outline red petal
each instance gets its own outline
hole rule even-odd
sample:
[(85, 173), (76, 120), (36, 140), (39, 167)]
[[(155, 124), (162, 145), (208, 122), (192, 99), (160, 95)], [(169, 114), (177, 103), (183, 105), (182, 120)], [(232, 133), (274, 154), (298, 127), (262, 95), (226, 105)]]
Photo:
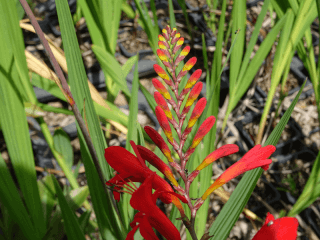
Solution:
[(136, 157), (124, 148), (117, 146), (112, 146), (105, 149), (105, 156), (106, 160), (110, 166), (118, 172), (121, 173), (125, 173), (123, 172), (130, 173), (142, 174), (146, 171), (146, 167), (141, 164), (137, 157)]
[(155, 173), (151, 173), (145, 180), (139, 188), (133, 193), (130, 201), (130, 205), (135, 209), (140, 211), (141, 212), (146, 213), (153, 209), (156, 205), (152, 200), (152, 186), (154, 179), (156, 175)]
[(286, 217), (280, 218), (275, 220), (273, 216), (269, 213), (268, 214), (266, 220), (264, 224), (254, 237), (252, 240), (280, 240), (284, 239), (289, 240), (295, 240), (297, 237), (297, 229), (299, 224), (298, 223), (297, 219), (292, 217)]
[(132, 229), (128, 234), (126, 238), (126, 240), (134, 240), (134, 235), (138, 228), (139, 228), (139, 224), (134, 227)]
[(141, 222), (140, 225), (140, 232), (142, 236), (145, 240), (159, 240), (159, 239), (156, 235), (152, 228), (151, 224), (149, 222), (147, 217), (144, 217)]

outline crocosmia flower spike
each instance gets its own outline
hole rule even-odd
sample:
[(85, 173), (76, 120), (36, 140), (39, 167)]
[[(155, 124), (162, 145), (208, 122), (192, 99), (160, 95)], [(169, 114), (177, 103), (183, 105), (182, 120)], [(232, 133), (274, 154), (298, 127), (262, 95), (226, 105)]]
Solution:
[[(161, 133), (146, 125), (144, 130), (161, 152), (157, 155), (144, 146), (138, 146), (130, 140), (135, 155), (120, 147), (115, 146), (105, 149), (105, 157), (110, 166), (116, 171), (115, 176), (105, 183), (113, 189), (114, 198), (119, 202), (121, 193), (127, 193), (132, 195), (130, 202), (131, 206), (138, 211), (130, 225), (132, 229), (127, 236), (126, 240), (133, 240), (135, 233), (138, 229), (145, 240), (158, 240), (155, 230), (168, 240), (181, 240), (178, 230), (161, 210), (157, 207), (156, 202), (158, 198), (166, 204), (173, 203), (181, 215), (178, 219), (182, 220), (192, 239), (197, 239), (194, 227), (197, 211), (212, 192), (232, 179), (247, 171), (260, 167), (266, 170), (271, 162), (268, 158), (275, 150), (274, 146), (262, 147), (258, 145), (253, 148), (238, 161), (226, 170), (204, 193), (202, 197), (193, 202), (190, 196), (190, 185), (203, 170), (215, 161), (238, 151), (238, 146), (231, 144), (224, 145), (212, 152), (190, 173), (186, 166), (191, 156), (214, 125), (216, 120), (215, 116), (210, 116), (202, 120), (201, 116), (206, 112), (207, 101), (205, 97), (198, 99), (203, 87), (201, 80), (202, 70), (198, 69), (188, 76), (189, 72), (197, 63), (197, 57), (188, 57), (191, 47), (185, 46), (185, 41), (176, 28), (171, 29), (168, 25), (158, 37), (159, 41), (157, 50), (158, 64), (154, 64), (154, 69), (159, 77), (151, 79), (155, 88), (154, 97), (156, 103), (155, 114), (161, 128)], [(291, 218), (283, 218), (276, 220), (268, 215), (266, 222), (253, 240), (276, 239), (294, 239), (296, 235), (296, 221)], [(186, 215), (183, 206), (190, 207), (190, 216)], [(158, 171), (159, 175), (149, 169), (150, 165), (154, 166)], [(201, 239), (206, 240), (213, 236), (204, 235)], [(141, 182), (141, 186), (137, 188), (134, 182)], [(178, 185), (182, 180), (185, 187)], [(146, 166), (145, 160), (151, 164)], [(289, 223), (293, 228), (287, 227)], [(292, 234), (287, 232), (292, 230)]]

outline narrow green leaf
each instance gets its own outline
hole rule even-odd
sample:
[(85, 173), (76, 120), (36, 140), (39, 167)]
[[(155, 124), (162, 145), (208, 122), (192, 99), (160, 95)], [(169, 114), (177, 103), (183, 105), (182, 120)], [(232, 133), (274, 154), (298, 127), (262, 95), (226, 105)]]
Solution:
[(128, 74), (129, 74), (132, 69), (134, 65), (138, 60), (138, 55), (133, 55), (135, 56), (130, 57), (121, 68), (123, 73), (124, 78), (126, 78)]
[(34, 226), (24, 205), (20, 197), (20, 195), (17, 189), (9, 171), (8, 170), (5, 162), (0, 153), (0, 180), (1, 184), (0, 189), (0, 201), (5, 207), (10, 215), (19, 226), (25, 236), (29, 239), (35, 239), (34, 236), (35, 230)]
[(155, 112), (155, 107), (156, 109), (157, 104), (154, 99), (154, 98), (146, 88), (139, 82), (140, 89), (146, 98), (147, 101), (149, 105), (153, 112)]
[(51, 176), (47, 175), (39, 181), (36, 183), (38, 183), (39, 191), (41, 199), (42, 204), (42, 208), (45, 216), (46, 224), (47, 226), (52, 214), (53, 209), (56, 204), (56, 195), (55, 197), (56, 192), (54, 186)]
[(130, 99), (129, 108), (129, 115), (128, 132), (126, 142), (126, 149), (133, 153), (133, 151), (130, 145), (131, 140), (137, 143), (137, 128), (138, 102), (138, 95), (139, 85), (138, 66), (138, 62), (136, 62), (135, 65), (134, 72), (134, 76), (132, 84), (132, 88), (131, 92), (132, 98)]
[(52, 174), (52, 178), (55, 188), (59, 202), (59, 206), (60, 206), (63, 218), (63, 222), (66, 233), (69, 239), (81, 239), (85, 240), (85, 237), (79, 224), (74, 212), (72, 211), (67, 202), (57, 181), (54, 176)]
[[(22, 193), (32, 222), (36, 227), (33, 234), (35, 239), (41, 238), (45, 233), (46, 228), (44, 218), (42, 211), (38, 188), (36, 182), (36, 175), (34, 159), (26, 116), (22, 97), (19, 91), (20, 78), (21, 76), (17, 69), (17, 56), (11, 45), (15, 43), (10, 41), (10, 39), (6, 33), (10, 31), (10, 29), (6, 29), (7, 24), (0, 24), (0, 42), (1, 46), (0, 63), (0, 119), (2, 130), (12, 164)], [(13, 1), (0, 1), (0, 20), (5, 16), (4, 12), (11, 11), (16, 15), (15, 4), (11, 10), (2, 8), (9, 2), (15, 3)]]
[(92, 45), (92, 49), (96, 56), (103, 69), (115, 82), (126, 95), (130, 97), (130, 92), (126, 84), (125, 78), (124, 78), (120, 64), (117, 61), (112, 55), (103, 49), (96, 45)]
[(25, 49), (23, 38), (22, 31), (19, 25), (19, 18), (17, 12), (16, 5), (14, 1), (6, 1), (2, 0), (0, 3), (0, 19), (2, 23), (1, 34), (4, 36), (6, 36), (4, 41), (7, 41), (8, 46), (11, 50), (14, 56), (16, 68), (20, 78), (15, 79), (17, 89), (25, 101), (31, 102), (34, 104), (37, 102), (36, 97), (29, 80), (28, 70), (24, 51)]
[[(133, 82), (132, 83), (131, 97), (129, 105), (129, 113), (128, 132), (126, 142), (126, 149), (132, 153), (134, 153), (134, 152), (130, 144), (131, 139), (132, 140), (137, 144), (137, 131), (138, 125), (137, 121), (138, 109), (138, 95), (139, 85), (138, 66), (138, 62), (135, 63)], [(121, 201), (122, 213), (123, 218), (125, 226), (129, 226), (130, 223), (133, 218), (134, 214), (134, 210), (130, 205), (131, 194), (124, 194)]]
[(168, 6), (170, 21), (170, 25), (171, 29), (176, 27), (176, 22), (175, 18), (174, 9), (173, 5), (172, 0), (168, 0)]
[(92, 212), (90, 211), (86, 211), (88, 212), (83, 213), (78, 220), (79, 222), (80, 228), (83, 229), (84, 229), (84, 233), (86, 233), (86, 231), (85, 230), (88, 225), (90, 217)]
[(63, 129), (58, 129), (56, 130), (55, 130), (53, 138), (54, 142), (54, 146), (57, 151), (61, 154), (66, 161), (66, 164), (69, 168), (71, 170), (73, 163), (73, 150), (71, 144), (70, 138), (69, 137)]
[(80, 5), (86, 21), (90, 35), (94, 45), (96, 45), (106, 50), (109, 46), (107, 36), (105, 32), (103, 30), (103, 24), (101, 20), (101, 8), (99, 8), (99, 6), (98, 1), (94, 0), (79, 0), (77, 3)]
[[(233, 23), (232, 28), (232, 42), (234, 42), (234, 40), (237, 36), (237, 41), (235, 42), (235, 46), (232, 52), (230, 60), (230, 80), (229, 78), (230, 86), (230, 96), (234, 89), (238, 75), (240, 70), (241, 62), (243, 57), (243, 53), (245, 44), (246, 22), (246, 1), (244, 0), (238, 0), (233, 3), (232, 14)], [(238, 32), (238, 34), (234, 33)]]
[(299, 197), (297, 201), (293, 206), (287, 216), (294, 217), (302, 211), (311, 205), (320, 195), (320, 150), (312, 168), (312, 170), (308, 180), (305, 186), (303, 191)]
[(115, 53), (118, 34), (119, 24), (121, 16), (121, 8), (122, 2), (121, 0), (117, 1), (109, 0), (105, 0), (107, 1), (98, 1), (99, 4), (101, 9), (101, 14), (98, 16), (102, 19), (104, 29), (100, 29), (104, 31), (107, 36), (108, 41), (109, 45), (110, 53), (113, 54)]
[[(104, 118), (105, 119), (113, 120), (122, 124), (127, 127), (128, 122), (128, 118), (118, 107), (111, 103), (107, 101), (106, 100), (107, 105), (111, 108), (111, 110), (107, 109), (104, 107), (95, 102), (93, 103), (96, 111), (97, 111), (98, 115)], [(42, 89), (45, 90), (50, 93), (54, 96), (66, 102), (66, 100), (64, 96), (58, 86), (52, 81), (48, 79), (42, 77), (36, 74), (33, 74), (32, 83), (33, 85)]]
[[(261, 168), (257, 168), (246, 173), (245, 174), (231, 196), (227, 203), (225, 204), (217, 218), (210, 228), (209, 231), (209, 235), (215, 235), (210, 239), (219, 240), (223, 240), (227, 238), (231, 230), (250, 197), (253, 190), (257, 182), (263, 171)], [(298, 100), (306, 82), (304, 82), (299, 92), (283, 116), (280, 121), (270, 135), (264, 145), (276, 145), (279, 140), (282, 133)]]
[(234, 96), (230, 101), (228, 108), (227, 114), (226, 115), (228, 116), (232, 110), (236, 105), (243, 95), (247, 90), (265, 58), (269, 52), (280, 30), (283, 26), (285, 22), (286, 18), (284, 16), (272, 29), (267, 36), (259, 48), (259, 49), (249, 64), (248, 68), (243, 77), (241, 82), (237, 83), (236, 87), (234, 89), (234, 93), (233, 91), (232, 96)]
[(245, 54), (242, 62), (241, 67), (237, 81), (241, 82), (243, 76), (246, 70), (250, 60), (251, 55), (256, 44), (261, 27), (266, 14), (268, 9), (269, 3), (270, 5), (270, 0), (266, 0), (265, 2), (264, 0), (263, 6), (260, 13), (259, 14), (253, 31)]

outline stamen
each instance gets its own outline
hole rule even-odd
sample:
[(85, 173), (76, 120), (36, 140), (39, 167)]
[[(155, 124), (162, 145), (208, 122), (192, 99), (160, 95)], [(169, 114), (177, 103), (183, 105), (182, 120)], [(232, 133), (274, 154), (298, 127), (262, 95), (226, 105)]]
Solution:
[(130, 180), (132, 179), (128, 179), (133, 186), (132, 188), (135, 190), (136, 190), (139, 188), (134, 184), (135, 183)]

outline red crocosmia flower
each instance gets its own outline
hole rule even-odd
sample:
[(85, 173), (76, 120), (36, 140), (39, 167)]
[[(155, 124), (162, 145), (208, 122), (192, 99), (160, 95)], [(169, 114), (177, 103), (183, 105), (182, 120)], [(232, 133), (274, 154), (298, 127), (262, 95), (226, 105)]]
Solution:
[(283, 217), (275, 220), (274, 216), (272, 214), (268, 213), (264, 224), (254, 237), (252, 240), (295, 240), (297, 237), (298, 220), (296, 218), (290, 217)]
[[(156, 200), (161, 193), (161, 190), (157, 190), (154, 194), (152, 194), (153, 182), (157, 176), (154, 172), (149, 175), (139, 188), (133, 193), (130, 202), (131, 206), (135, 209), (139, 211), (135, 216), (133, 221), (130, 225), (132, 229), (127, 236), (125, 240), (134, 240), (133, 236), (138, 228), (140, 228), (140, 233), (144, 239), (149, 240), (158, 240), (158, 238), (152, 228), (154, 228), (162, 235), (168, 240), (180, 240), (180, 234), (176, 227), (172, 223), (167, 217), (156, 205)], [(178, 197), (180, 197), (179, 195), (173, 192), (167, 194), (172, 194)]]
[[(117, 174), (113, 178), (109, 180), (106, 184), (115, 188), (113, 192), (115, 200), (120, 201), (120, 193), (123, 186), (125, 184), (128, 182), (144, 182), (149, 175), (153, 173), (146, 165), (133, 141), (131, 141), (132, 146), (137, 156), (135, 156), (125, 149), (121, 147), (117, 146), (112, 146), (105, 149), (105, 156), (106, 160), (111, 167), (116, 170)], [(160, 190), (164, 192), (160, 195), (160, 199), (167, 204), (173, 202), (181, 205), (179, 201), (171, 194), (167, 194), (167, 192), (173, 192), (171, 187), (164, 179), (157, 175), (152, 182), (152, 188), (156, 190)], [(187, 201), (185, 198), (184, 200), (186, 203)]]
[(242, 159), (241, 159), (230, 167), (224, 172), (220, 175), (218, 179), (210, 186), (199, 200), (195, 204), (199, 208), (207, 197), (215, 190), (232, 179), (247, 171), (260, 167), (267, 171), (269, 164), (273, 161), (270, 159), (266, 159), (277, 149), (272, 145), (270, 145), (263, 147), (261, 145), (257, 145), (249, 151), (244, 155)]

